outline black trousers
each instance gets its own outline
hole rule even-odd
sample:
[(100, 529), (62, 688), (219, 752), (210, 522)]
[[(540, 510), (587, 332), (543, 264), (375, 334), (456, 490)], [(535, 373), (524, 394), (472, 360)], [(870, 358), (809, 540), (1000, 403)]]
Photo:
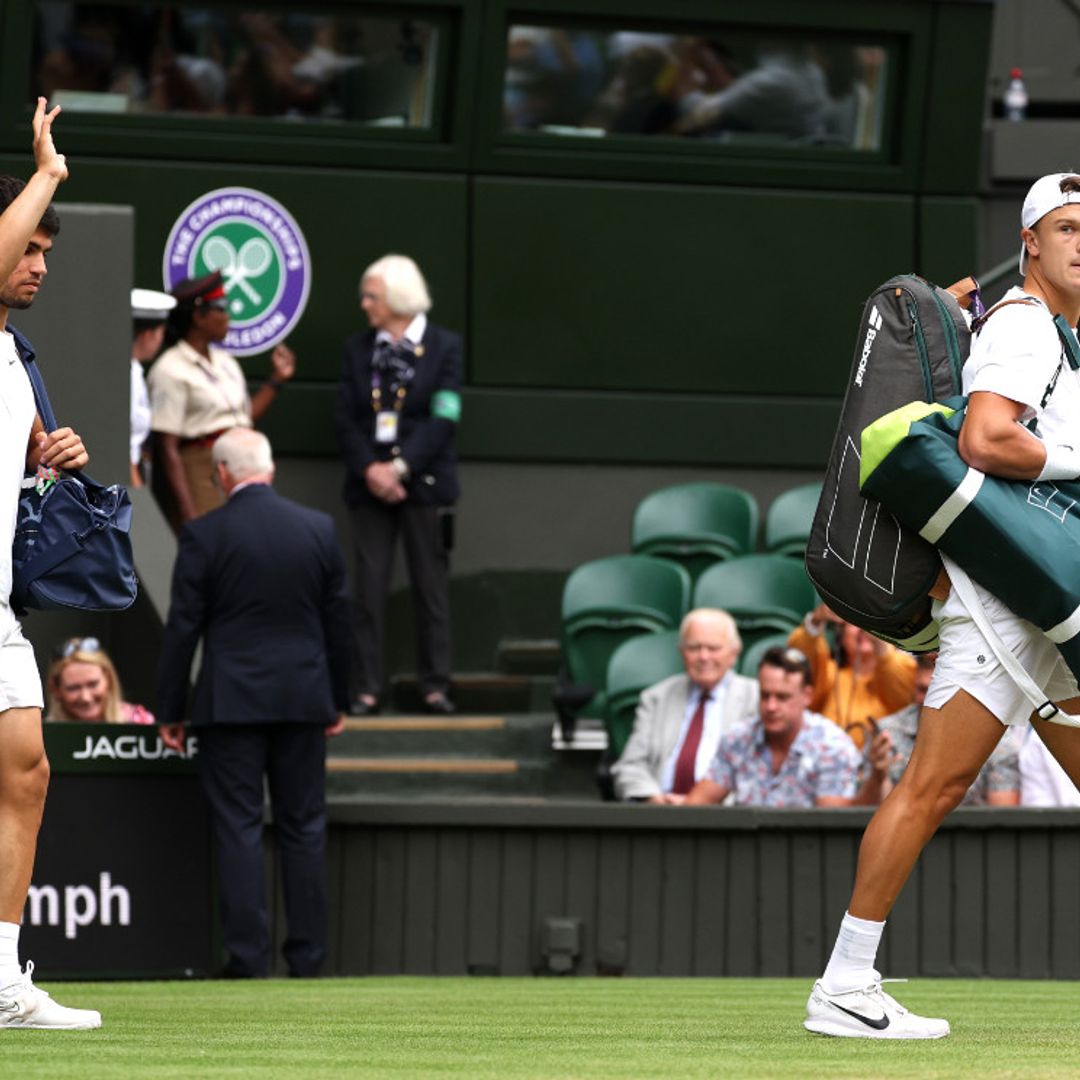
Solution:
[(263, 839), (264, 777), (269, 793), (282, 876), (287, 932), (282, 951), (291, 975), (317, 976), (326, 956), (328, 925), (326, 876), (325, 731), (318, 723), (270, 723), (196, 726), (201, 780), (211, 808), (217, 861), (221, 918), (228, 959), (225, 972), (234, 976), (261, 977), (269, 974), (271, 951)]
[(384, 638), (385, 613), (395, 546), (399, 532), (402, 537), (411, 587), (416, 631), (416, 653), (419, 688), (424, 695), (448, 690), (451, 660), (450, 651), (449, 564), (436, 507), (376, 503), (352, 506), (350, 512), (355, 557), (354, 638), (354, 692), (381, 696), (385, 677)]

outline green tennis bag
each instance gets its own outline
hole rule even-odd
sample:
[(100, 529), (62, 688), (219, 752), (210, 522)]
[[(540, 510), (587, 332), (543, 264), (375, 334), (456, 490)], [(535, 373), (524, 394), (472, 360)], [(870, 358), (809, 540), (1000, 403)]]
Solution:
[[(958, 439), (967, 399), (960, 396), (941, 403), (914, 402), (883, 417), (863, 430), (860, 487), (867, 495), (880, 501), (906, 526), (950, 557), (974, 580), (1003, 601), (1012, 611), (1041, 628), (1059, 649), (1071, 669), (1080, 679), (1080, 482), (1008, 480), (987, 475), (969, 466), (958, 453)], [(1068, 356), (1069, 364), (1076, 370), (1076, 357)]]

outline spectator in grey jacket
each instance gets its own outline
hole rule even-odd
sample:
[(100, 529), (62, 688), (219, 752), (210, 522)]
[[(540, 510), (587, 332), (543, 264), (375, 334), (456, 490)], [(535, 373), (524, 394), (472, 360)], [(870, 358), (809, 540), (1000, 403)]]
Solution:
[(613, 771), (616, 795), (619, 799), (671, 805), (681, 804), (696, 781), (704, 776), (715, 754), (721, 735), (738, 723), (758, 715), (758, 681), (739, 675), (732, 670), (743, 645), (734, 621), (726, 611), (701, 608), (687, 613), (680, 628), (680, 648), (687, 671), (656, 683), (642, 693), (631, 736)]

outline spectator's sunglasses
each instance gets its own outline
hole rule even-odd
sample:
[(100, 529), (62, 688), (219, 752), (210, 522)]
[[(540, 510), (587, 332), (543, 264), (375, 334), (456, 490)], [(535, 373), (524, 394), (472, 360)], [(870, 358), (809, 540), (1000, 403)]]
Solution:
[(95, 637), (72, 637), (57, 647), (54, 658), (58, 660), (68, 658), (77, 652), (101, 652), (101, 642)]

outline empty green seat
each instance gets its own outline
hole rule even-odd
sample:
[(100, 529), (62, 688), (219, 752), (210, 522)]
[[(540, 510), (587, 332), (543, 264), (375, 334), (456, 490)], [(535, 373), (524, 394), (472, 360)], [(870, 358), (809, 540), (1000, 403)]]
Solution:
[(789, 557), (775, 554), (755, 554), (718, 563), (703, 573), (695, 588), (693, 606), (722, 608), (730, 613), (737, 623), (746, 649), (765, 636), (789, 631), (799, 624), (817, 602), (816, 593), (801, 563)]
[(777, 497), (770, 506), (765, 516), (764, 533), (764, 547), (767, 552), (800, 558), (804, 556), (813, 518), (822, 490), (822, 482), (813, 482), (788, 490)]
[(577, 568), (570, 574), (563, 591), (561, 616), (563, 654), (571, 684), (592, 686), (595, 694), (578, 714), (603, 719), (606, 701), (605, 688), (609, 659), (619, 645), (637, 635), (677, 629), (688, 608), (691, 589), (689, 576), (682, 567), (664, 560), (638, 555), (621, 555), (589, 562)]
[(751, 494), (739, 488), (712, 482), (694, 482), (665, 488), (652, 493), (640, 502), (633, 514), (631, 544), (634, 553), (658, 556), (675, 561), (686, 567), (695, 581), (708, 566), (719, 560), (728, 559), (751, 552), (755, 546), (759, 519), (757, 503)]
[(737, 663), (737, 671), (741, 674), (751, 678), (756, 678), (759, 665), (765, 652), (772, 647), (786, 647), (789, 635), (787, 631), (767, 633), (757, 638), (748, 646), (744, 646)]
[(670, 676), (682, 673), (685, 669), (679, 646), (679, 631), (668, 631), (635, 637), (621, 644), (612, 655), (608, 667), (606, 683), (606, 718), (610, 755), (614, 760), (620, 756), (632, 731), (640, 692)]

